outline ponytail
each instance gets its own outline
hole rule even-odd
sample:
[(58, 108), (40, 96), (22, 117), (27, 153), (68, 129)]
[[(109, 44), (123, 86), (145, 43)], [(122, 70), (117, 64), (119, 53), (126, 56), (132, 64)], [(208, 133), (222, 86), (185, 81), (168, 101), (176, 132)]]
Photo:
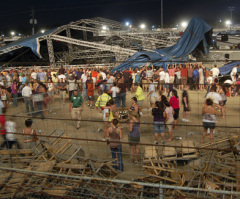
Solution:
[(174, 89), (172, 92), (175, 97), (178, 98), (178, 95), (176, 90)]

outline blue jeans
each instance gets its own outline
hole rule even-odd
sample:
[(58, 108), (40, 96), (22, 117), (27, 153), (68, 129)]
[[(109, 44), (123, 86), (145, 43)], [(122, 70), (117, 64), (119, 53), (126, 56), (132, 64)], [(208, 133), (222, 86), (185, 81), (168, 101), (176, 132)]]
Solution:
[[(122, 147), (120, 146), (116, 148), (111, 148), (112, 155), (112, 159), (115, 159), (116, 157), (116, 152), (118, 155), (118, 170), (122, 172), (124, 170), (122, 156)], [(117, 166), (113, 166), (113, 168), (117, 169)], [(116, 161), (112, 162), (116, 164)]]
[(164, 121), (160, 122), (161, 121), (154, 121), (153, 124), (154, 129), (154, 133), (160, 133), (158, 132), (163, 133), (164, 133), (164, 129), (165, 125), (164, 127)]
[(86, 100), (88, 100), (87, 91), (86, 84), (84, 82), (83, 87), (82, 96), (83, 100), (86, 95)]
[(36, 105), (37, 110), (36, 113), (33, 115), (36, 116), (39, 114), (40, 114), (42, 119), (44, 119), (45, 118), (43, 112), (42, 101), (38, 101), (35, 103)]
[(18, 94), (12, 94), (13, 98), (13, 106), (18, 106), (17, 101)]
[(117, 99), (116, 106), (119, 108), (121, 105), (121, 101), (122, 103), (122, 108), (125, 108), (126, 106), (126, 93), (120, 93), (117, 95)]
[(29, 114), (29, 105), (31, 109), (31, 113), (32, 112), (34, 111), (33, 106), (33, 104), (32, 99), (25, 97), (24, 100), (27, 113)]

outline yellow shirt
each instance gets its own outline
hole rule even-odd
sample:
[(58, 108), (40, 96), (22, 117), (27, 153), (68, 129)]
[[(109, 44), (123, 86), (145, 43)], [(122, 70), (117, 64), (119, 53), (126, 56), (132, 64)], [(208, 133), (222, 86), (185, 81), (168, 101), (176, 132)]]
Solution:
[(102, 107), (106, 106), (107, 103), (111, 98), (108, 94), (104, 93), (103, 94), (99, 96), (95, 104), (96, 107)]
[(137, 100), (144, 100), (145, 98), (145, 97), (142, 89), (139, 85), (136, 90), (135, 97), (136, 95)]
[(110, 122), (114, 119), (112, 111), (110, 111), (109, 118), (109, 122)]

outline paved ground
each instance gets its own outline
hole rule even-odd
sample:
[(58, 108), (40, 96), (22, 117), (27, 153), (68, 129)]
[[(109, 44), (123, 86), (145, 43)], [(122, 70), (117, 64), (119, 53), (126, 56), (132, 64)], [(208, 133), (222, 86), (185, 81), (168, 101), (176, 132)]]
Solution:
[[(71, 118), (69, 110), (69, 101), (66, 101), (66, 104), (62, 104), (59, 96), (55, 96), (55, 104), (49, 104), (48, 108), (53, 109), (45, 115), (48, 118), (53, 118), (44, 120), (38, 119), (33, 119), (34, 121), (33, 127), (36, 131), (41, 130), (44, 135), (51, 133), (54, 129), (58, 128), (65, 131), (68, 136), (74, 138), (82, 138), (103, 140), (103, 131), (98, 132), (98, 128), (103, 128), (102, 118), (102, 114), (94, 109), (90, 109), (89, 107), (85, 106), (82, 118), (84, 120), (90, 120), (81, 123), (81, 129), (76, 130), (74, 122), (68, 119)], [(180, 137), (184, 140), (193, 140), (196, 146), (200, 145), (202, 129), (201, 112), (204, 101), (205, 92), (189, 91), (191, 111), (189, 118), (192, 122), (188, 123), (183, 123), (179, 118), (179, 126), (178, 130), (174, 130), (174, 138)], [(226, 106), (226, 118), (222, 119), (220, 115), (217, 120), (217, 126), (222, 126), (217, 128), (216, 127), (215, 141), (225, 136), (227, 130), (234, 131), (236, 127), (240, 127), (240, 97), (235, 98), (228, 98)], [(73, 142), (82, 145), (87, 157), (89, 157), (100, 160), (109, 160), (111, 156), (110, 150), (107, 144), (103, 142), (95, 142), (79, 140)], [(152, 124), (143, 124), (146, 123), (151, 123), (153, 118), (149, 107), (149, 101), (145, 98), (143, 114), (141, 121), (141, 143), (153, 143), (154, 139), (153, 128)], [(127, 179), (134, 178), (144, 173), (140, 165), (134, 165), (130, 164), (130, 152), (128, 144), (123, 144), (123, 158), (125, 171), (117, 177)], [(20, 116), (27, 115), (22, 113), (25, 112), (25, 107), (24, 103), (20, 102), (18, 108), (13, 108), (10, 104), (7, 114), (16, 114)], [(24, 120), (27, 118), (17, 118), (16, 122), (18, 126), (18, 132), (21, 133), (24, 126)], [(128, 141), (128, 131), (125, 124), (122, 124), (124, 137), (122, 141)], [(169, 145), (181, 145), (182, 140), (175, 139), (171, 142), (168, 142)], [(130, 107), (130, 98), (135, 95), (128, 92), (127, 101), (127, 106)], [(17, 136), (20, 143), (22, 143), (22, 136)], [(158, 146), (159, 154), (162, 150), (162, 146)], [(140, 146), (142, 154), (144, 151), (144, 146)], [(180, 119), (182, 116), (182, 107), (180, 113)], [(178, 90), (180, 98), (181, 100), (181, 92)], [(166, 138), (169, 136), (166, 132)], [(209, 142), (207, 138), (205, 142)]]

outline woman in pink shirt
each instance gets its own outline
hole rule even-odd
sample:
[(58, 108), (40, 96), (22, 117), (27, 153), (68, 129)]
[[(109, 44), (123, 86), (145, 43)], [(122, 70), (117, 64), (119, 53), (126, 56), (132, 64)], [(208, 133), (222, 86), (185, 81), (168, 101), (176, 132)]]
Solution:
[(172, 91), (173, 96), (171, 97), (169, 103), (171, 107), (172, 105), (172, 107), (174, 110), (174, 116), (173, 114), (174, 120), (174, 129), (177, 129), (177, 120), (179, 116), (179, 99), (177, 93), (177, 91), (175, 90)]

